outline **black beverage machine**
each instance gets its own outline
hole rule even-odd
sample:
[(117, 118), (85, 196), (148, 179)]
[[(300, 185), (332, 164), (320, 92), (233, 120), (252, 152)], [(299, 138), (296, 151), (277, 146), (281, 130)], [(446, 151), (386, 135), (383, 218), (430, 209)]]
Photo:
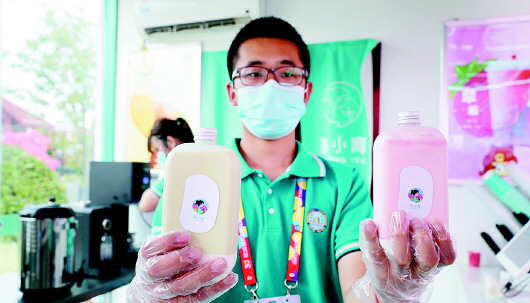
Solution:
[(76, 257), (76, 261), (81, 263), (87, 276), (105, 279), (119, 275), (121, 267), (134, 267), (137, 252), (132, 250), (132, 237), (129, 231), (129, 204), (138, 202), (142, 194), (150, 185), (150, 170), (149, 163), (135, 162), (100, 162), (92, 161), (90, 165), (90, 176), (89, 201), (77, 203), (71, 206), (75, 213), (79, 226), (78, 236), (76, 240), (76, 247), (80, 254)]

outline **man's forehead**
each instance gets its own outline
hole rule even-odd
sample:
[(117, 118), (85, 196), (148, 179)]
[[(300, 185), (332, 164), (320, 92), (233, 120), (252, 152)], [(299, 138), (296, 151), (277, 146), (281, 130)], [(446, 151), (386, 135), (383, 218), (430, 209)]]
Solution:
[(299, 50), (297, 45), (290, 41), (276, 38), (263, 38), (255, 38), (249, 39), (242, 43), (238, 49), (237, 66), (260, 65), (299, 65), (302, 63)]
[(241, 62), (246, 66), (259, 66), (269, 64), (285, 65), (296, 65), (295, 61), (293, 60), (284, 59), (280, 60), (275, 60), (277, 61), (271, 60), (250, 60), (246, 62)]

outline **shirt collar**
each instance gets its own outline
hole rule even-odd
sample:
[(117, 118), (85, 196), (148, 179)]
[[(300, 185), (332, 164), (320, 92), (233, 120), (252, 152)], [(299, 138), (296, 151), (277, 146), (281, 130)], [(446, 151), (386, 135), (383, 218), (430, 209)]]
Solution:
[[(297, 154), (293, 162), (288, 170), (289, 174), (294, 176), (301, 177), (324, 177), (326, 173), (325, 166), (321, 158), (306, 150), (304, 146), (300, 142), (296, 141), (297, 145)], [(257, 171), (248, 166), (241, 154), (238, 147), (241, 139), (236, 139), (231, 142), (229, 147), (236, 152), (239, 158), (242, 165), (242, 173), (241, 177), (242, 179)]]

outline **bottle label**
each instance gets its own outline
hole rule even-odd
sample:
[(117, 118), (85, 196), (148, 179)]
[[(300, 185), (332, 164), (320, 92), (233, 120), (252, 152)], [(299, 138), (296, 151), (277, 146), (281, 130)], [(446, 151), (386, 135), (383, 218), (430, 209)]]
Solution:
[(182, 227), (191, 232), (198, 233), (205, 233), (211, 230), (215, 224), (217, 216), (219, 203), (219, 190), (218, 186), (214, 180), (208, 176), (200, 174), (188, 176), (185, 183), (183, 198), (183, 202), (180, 214), (180, 222)]
[(433, 180), (431, 175), (427, 170), (422, 167), (416, 166), (408, 166), (403, 169), (400, 174), (400, 187), (398, 207), (399, 210), (404, 210), (407, 214), (407, 219), (418, 218), (426, 218), (430, 213), (432, 208), (433, 188)]

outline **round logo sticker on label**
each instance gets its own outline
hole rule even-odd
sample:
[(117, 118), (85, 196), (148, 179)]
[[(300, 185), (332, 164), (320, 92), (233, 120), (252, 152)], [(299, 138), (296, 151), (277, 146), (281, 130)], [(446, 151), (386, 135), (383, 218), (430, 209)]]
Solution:
[(201, 215), (205, 214), (208, 210), (208, 204), (206, 200), (202, 199), (197, 199), (193, 204), (193, 209), (197, 214)]
[(306, 218), (307, 224), (312, 231), (316, 233), (320, 233), (321, 232), (327, 227), (328, 221), (327, 217), (324, 213), (324, 212), (318, 209), (312, 209), (307, 212)]
[(426, 218), (430, 213), (432, 208), (433, 190), (433, 178), (429, 171), (422, 167), (418, 166), (406, 166), (400, 173), (398, 209), (406, 212), (408, 219), (417, 218)]
[(180, 222), (182, 227), (191, 232), (196, 233), (205, 233), (211, 230), (215, 224), (217, 216), (219, 204), (219, 189), (215, 181), (208, 176), (200, 174), (196, 174), (188, 177), (185, 182), (183, 197), (183, 206), (180, 213)]
[(413, 189), (409, 190), (408, 195), (409, 200), (415, 203), (418, 203), (422, 201), (424, 196), (423, 191), (419, 188), (411, 188)]

